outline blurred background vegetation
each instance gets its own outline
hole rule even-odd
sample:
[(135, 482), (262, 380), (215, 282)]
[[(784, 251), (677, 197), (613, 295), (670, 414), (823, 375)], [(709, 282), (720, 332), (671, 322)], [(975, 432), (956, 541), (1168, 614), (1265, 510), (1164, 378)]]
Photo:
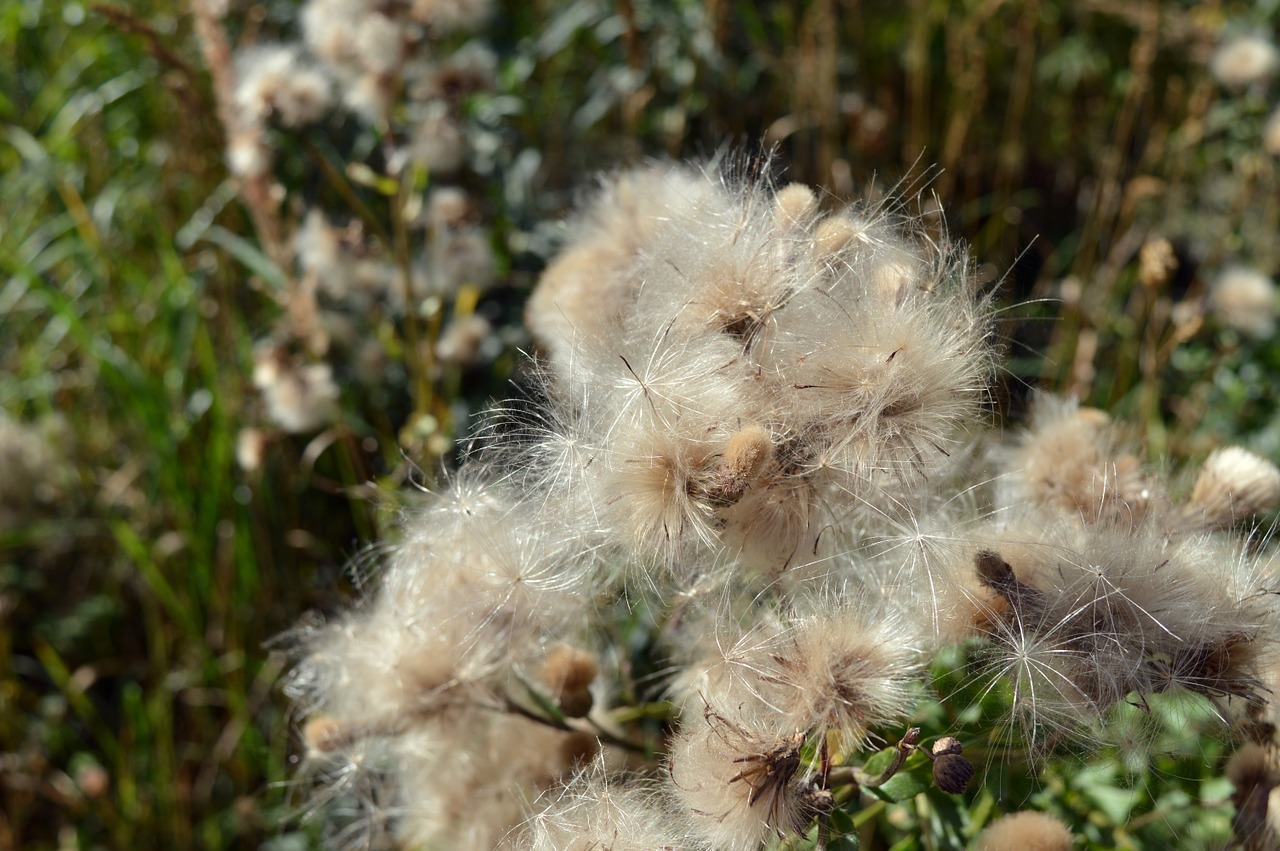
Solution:
[[(273, 434), (256, 464), (237, 464), (237, 442), (264, 419), (252, 380), (255, 344), (281, 317), (261, 239), (224, 164), (225, 138), (188, 9), (150, 0), (120, 6), (16, 0), (0, 7), (0, 644), (0, 848), (310, 847), (287, 787), (295, 732), (276, 680), (288, 662), (273, 642), (307, 611), (335, 611), (361, 577), (346, 565), (385, 536), (401, 483), (432, 479), (466, 433), (468, 419), (519, 370), (520, 304), (562, 235), (556, 223), (596, 173), (648, 157), (710, 157), (726, 149), (773, 150), (781, 176), (823, 187), (833, 201), (894, 195), (906, 210), (968, 241), (999, 303), (1009, 363), (998, 397), (1015, 419), (1033, 386), (1073, 395), (1128, 420), (1155, 457), (1197, 460), (1228, 442), (1280, 459), (1280, 345), (1215, 316), (1210, 284), (1230, 264), (1280, 271), (1280, 162), (1262, 141), (1280, 86), (1225, 85), (1208, 71), (1216, 47), (1234, 32), (1277, 36), (1278, 3), (1075, 0), (779, 0), (599, 0), (503, 2), (482, 34), (498, 56), (497, 85), (465, 102), (474, 156), (466, 181), (491, 229), (499, 281), (467, 302), (502, 332), (484, 363), (440, 372), (426, 390), (404, 377), (370, 388), (339, 372), (343, 415), (319, 436)], [(1162, 826), (1225, 837), (1228, 790), (1197, 785), (1220, 766), (1176, 763), (1151, 768), (1184, 781), (1173, 800), (1115, 801), (1051, 771), (1044, 784), (1074, 822), (1131, 816), (1136, 805)], [(304, 202), (357, 200), (379, 214), (388, 203), (377, 179), (317, 180), (329, 143), (306, 133), (277, 137), (285, 220), (295, 223)], [(296, 36), (296, 5), (236, 0), (227, 21), (234, 44)], [(402, 324), (389, 315), (369, 330), (391, 363), (404, 363)], [(1143, 276), (1142, 248), (1163, 238), (1174, 254), (1164, 274)], [(344, 150), (374, 150), (365, 127), (338, 124)], [(427, 316), (428, 344), (442, 329)]]

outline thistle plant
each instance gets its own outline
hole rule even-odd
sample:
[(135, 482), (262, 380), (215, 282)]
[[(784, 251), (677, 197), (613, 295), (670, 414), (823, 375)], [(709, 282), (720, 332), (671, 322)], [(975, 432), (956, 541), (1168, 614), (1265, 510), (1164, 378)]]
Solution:
[[(1212, 454), (1195, 482), (1159, 475), (1104, 412), (1045, 396), (1025, 432), (993, 436), (991, 391), (1000, 356), (992, 305), (964, 248), (888, 203), (828, 210), (819, 194), (801, 185), (774, 186), (764, 161), (702, 167), (655, 165), (609, 176), (573, 221), (573, 237), (543, 275), (526, 314), (537, 345), (531, 393), (491, 411), (464, 463), (404, 514), (400, 541), (387, 547), (380, 574), (350, 612), (298, 628), (290, 692), (305, 718), (303, 784), (329, 816), (336, 847), (382, 843), (426, 848), (691, 849), (819, 848), (872, 836), (887, 805), (920, 799), (935, 815), (899, 815), (900, 829), (988, 848), (1070, 848), (1071, 827), (1051, 815), (957, 808), (1005, 770), (1033, 774), (1063, 751), (1132, 734), (1139, 747), (1169, 706), (1192, 707), (1273, 757), (1277, 561), (1253, 523), (1280, 503), (1280, 469), (1237, 447)], [(1266, 831), (1265, 815), (1239, 831)]]
[[(448, 453), (457, 414), (443, 399), (470, 365), (493, 358), (504, 346), (478, 303), (494, 279), (495, 258), (479, 204), (467, 188), (471, 155), (469, 101), (493, 85), (495, 58), (483, 41), (462, 39), (489, 16), (484, 0), (382, 4), (345, 0), (313, 0), (302, 7), (295, 37), (272, 40), (251, 30), (232, 43), (235, 18), (216, 0), (194, 3), (199, 39), (213, 78), (233, 184), (253, 219), (262, 251), (211, 225), (212, 215), (189, 228), (185, 238), (227, 242), (255, 273), (254, 281), (279, 307), (277, 320), (255, 344), (253, 382), (261, 396), (260, 424), (242, 436), (241, 462), (254, 469), (267, 439), (284, 434), (311, 434), (356, 419), (340, 405), (339, 386), (361, 388), (364, 400), (382, 409), (406, 396), (411, 411), (399, 442), (420, 457)], [(360, 431), (358, 423), (334, 430), (339, 436)], [(313, 177), (298, 180), (299, 158)]]

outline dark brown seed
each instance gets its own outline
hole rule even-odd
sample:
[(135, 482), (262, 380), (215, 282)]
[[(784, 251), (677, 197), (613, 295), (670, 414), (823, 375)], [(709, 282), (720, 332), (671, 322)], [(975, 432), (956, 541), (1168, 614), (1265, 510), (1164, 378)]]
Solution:
[(589, 689), (585, 689), (562, 693), (559, 698), (559, 707), (565, 716), (572, 718), (579, 718), (586, 717), (590, 712), (593, 706), (593, 696)]
[(938, 788), (950, 794), (960, 794), (964, 792), (975, 773), (974, 766), (963, 756), (956, 753), (947, 753), (936, 757), (933, 766), (933, 777)]

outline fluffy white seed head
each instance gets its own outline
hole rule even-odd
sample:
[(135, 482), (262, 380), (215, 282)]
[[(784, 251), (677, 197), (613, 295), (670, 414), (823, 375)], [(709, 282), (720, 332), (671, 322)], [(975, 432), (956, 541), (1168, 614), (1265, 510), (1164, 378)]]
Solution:
[(605, 182), (594, 199), (571, 226), (575, 238), (544, 272), (526, 307), (526, 322), (539, 346), (547, 353), (551, 370), (562, 375), (575, 367), (574, 346), (617, 336), (638, 284), (631, 270), (641, 248), (675, 212), (697, 204), (713, 192), (713, 187), (696, 172), (667, 165), (623, 173)]
[(1194, 518), (1201, 518), (1206, 528), (1227, 528), (1243, 520), (1274, 509), (1280, 502), (1280, 467), (1240, 447), (1227, 447), (1213, 452), (1205, 461), (1185, 509), (1186, 513)]
[(1256, 593), (1261, 580), (1256, 565), (1211, 538), (1192, 536), (1172, 540), (1159, 528), (1081, 526), (1063, 521), (1047, 527), (1007, 528), (1004, 541), (975, 554), (975, 570), (992, 603), (977, 628), (991, 646), (993, 671), (1009, 678), (1017, 717), (1034, 743), (1052, 732), (1070, 732), (1095, 722), (1126, 696), (1182, 691), (1204, 695), (1223, 709), (1231, 702), (1239, 710), (1261, 698), (1260, 658), (1271, 642), (1269, 603)]
[(268, 416), (276, 425), (290, 433), (307, 433), (322, 427), (337, 419), (339, 391), (334, 381), (331, 367), (326, 363), (305, 363), (291, 357), (280, 348), (267, 345), (259, 347), (255, 353), (253, 380), (263, 396)]
[(1029, 505), (1083, 522), (1117, 522), (1131, 525), (1140, 521), (1162, 498), (1154, 483), (1143, 472), (1136, 456), (1121, 451), (1119, 435), (1106, 414), (1095, 409), (1081, 408), (1074, 403), (1042, 395), (1036, 402), (1032, 428), (1014, 451), (1003, 453), (1002, 465), (1008, 471), (999, 484), (999, 504), (1010, 508)]
[(514, 847), (528, 851), (648, 851), (659, 848), (677, 849), (687, 847), (684, 835), (678, 828), (671, 814), (663, 808), (652, 785), (639, 780), (616, 777), (602, 756), (579, 772), (526, 823), (523, 834), (513, 843)]
[(36, 423), (23, 423), (0, 409), (0, 530), (19, 528), (32, 520), (61, 505), (75, 483), (74, 471), (69, 463), (65, 448), (69, 443), (64, 421), (55, 416)]
[(1065, 824), (1057, 818), (1045, 813), (1027, 810), (1007, 815), (996, 820), (981, 833), (975, 844), (976, 851), (1070, 851), (1074, 846), (1074, 837)]
[(237, 57), (237, 76), (236, 105), (244, 122), (252, 124), (276, 121), (287, 127), (297, 127), (318, 120), (331, 103), (330, 82), (324, 73), (304, 60), (295, 45), (258, 45)]
[(480, 26), (490, 16), (492, 9), (492, 0), (412, 0), (409, 7), (410, 16), (415, 20), (427, 25), (433, 33), (441, 35), (462, 30), (471, 30)]
[(1243, 89), (1271, 78), (1280, 66), (1280, 51), (1270, 39), (1258, 32), (1235, 36), (1225, 41), (1217, 48), (1210, 63), (1210, 72), (1224, 86), (1234, 89)]
[(1257, 270), (1242, 266), (1233, 266), (1222, 271), (1211, 286), (1210, 301), (1214, 314), (1222, 324), (1247, 336), (1266, 340), (1273, 336), (1276, 328), (1277, 302), (1276, 286), (1269, 277)]
[(684, 813), (690, 830), (706, 847), (720, 851), (750, 851), (758, 848), (772, 836), (783, 836), (801, 830), (815, 814), (809, 803), (801, 773), (800, 750), (805, 738), (801, 732), (784, 733), (734, 717), (729, 717), (708, 706), (702, 714), (693, 713), (682, 718), (681, 729), (670, 749), (669, 778), (672, 803)]
[(873, 729), (906, 716), (914, 702), (914, 688), (922, 672), (923, 656), (913, 644), (912, 636), (890, 617), (875, 624), (856, 604), (835, 605), (792, 623), (762, 665), (769, 665), (761, 688), (767, 701), (778, 709), (786, 725), (827, 738), (829, 733), (837, 734), (841, 751), (864, 747)]

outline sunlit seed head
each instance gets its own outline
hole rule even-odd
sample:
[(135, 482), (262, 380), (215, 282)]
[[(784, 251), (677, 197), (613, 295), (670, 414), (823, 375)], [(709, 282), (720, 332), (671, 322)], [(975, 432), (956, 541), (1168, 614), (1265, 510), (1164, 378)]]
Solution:
[(810, 224), (817, 209), (818, 200), (816, 194), (806, 185), (793, 183), (779, 190), (775, 197), (777, 225), (783, 229), (804, 228)]
[(802, 734), (775, 732), (725, 715), (709, 707), (699, 716), (685, 717), (669, 754), (669, 777), (672, 801), (685, 815), (689, 831), (709, 848), (718, 851), (751, 851), (773, 836), (785, 836), (802, 828), (809, 815), (802, 785), (795, 782), (801, 766), (800, 751), (804, 738)]
[(1277, 293), (1275, 284), (1268, 276), (1257, 270), (1243, 266), (1231, 266), (1222, 271), (1212, 283), (1210, 293), (1210, 305), (1214, 315), (1223, 325), (1249, 337), (1264, 339), (1269, 338), (1275, 334), (1277, 315)]
[(1074, 837), (1065, 824), (1054, 816), (1034, 811), (1023, 811), (1000, 817), (981, 833), (975, 843), (976, 851), (1070, 851), (1074, 845)]
[(1213, 452), (1205, 461), (1185, 509), (1190, 516), (1201, 519), (1206, 528), (1226, 528), (1249, 518), (1275, 509), (1280, 502), (1280, 467), (1240, 447), (1227, 447)]
[(1222, 85), (1232, 89), (1242, 89), (1269, 79), (1280, 67), (1280, 51), (1270, 39), (1258, 32), (1234, 36), (1224, 41), (1215, 52), (1210, 63), (1210, 71)]
[(349, 732), (335, 716), (321, 715), (309, 719), (303, 727), (303, 739), (308, 749), (318, 753), (327, 753), (340, 749), (350, 738)]
[(1139, 253), (1139, 281), (1145, 287), (1152, 290), (1157, 290), (1167, 285), (1178, 266), (1178, 261), (1172, 245), (1167, 239), (1161, 237), (1145, 241)]

